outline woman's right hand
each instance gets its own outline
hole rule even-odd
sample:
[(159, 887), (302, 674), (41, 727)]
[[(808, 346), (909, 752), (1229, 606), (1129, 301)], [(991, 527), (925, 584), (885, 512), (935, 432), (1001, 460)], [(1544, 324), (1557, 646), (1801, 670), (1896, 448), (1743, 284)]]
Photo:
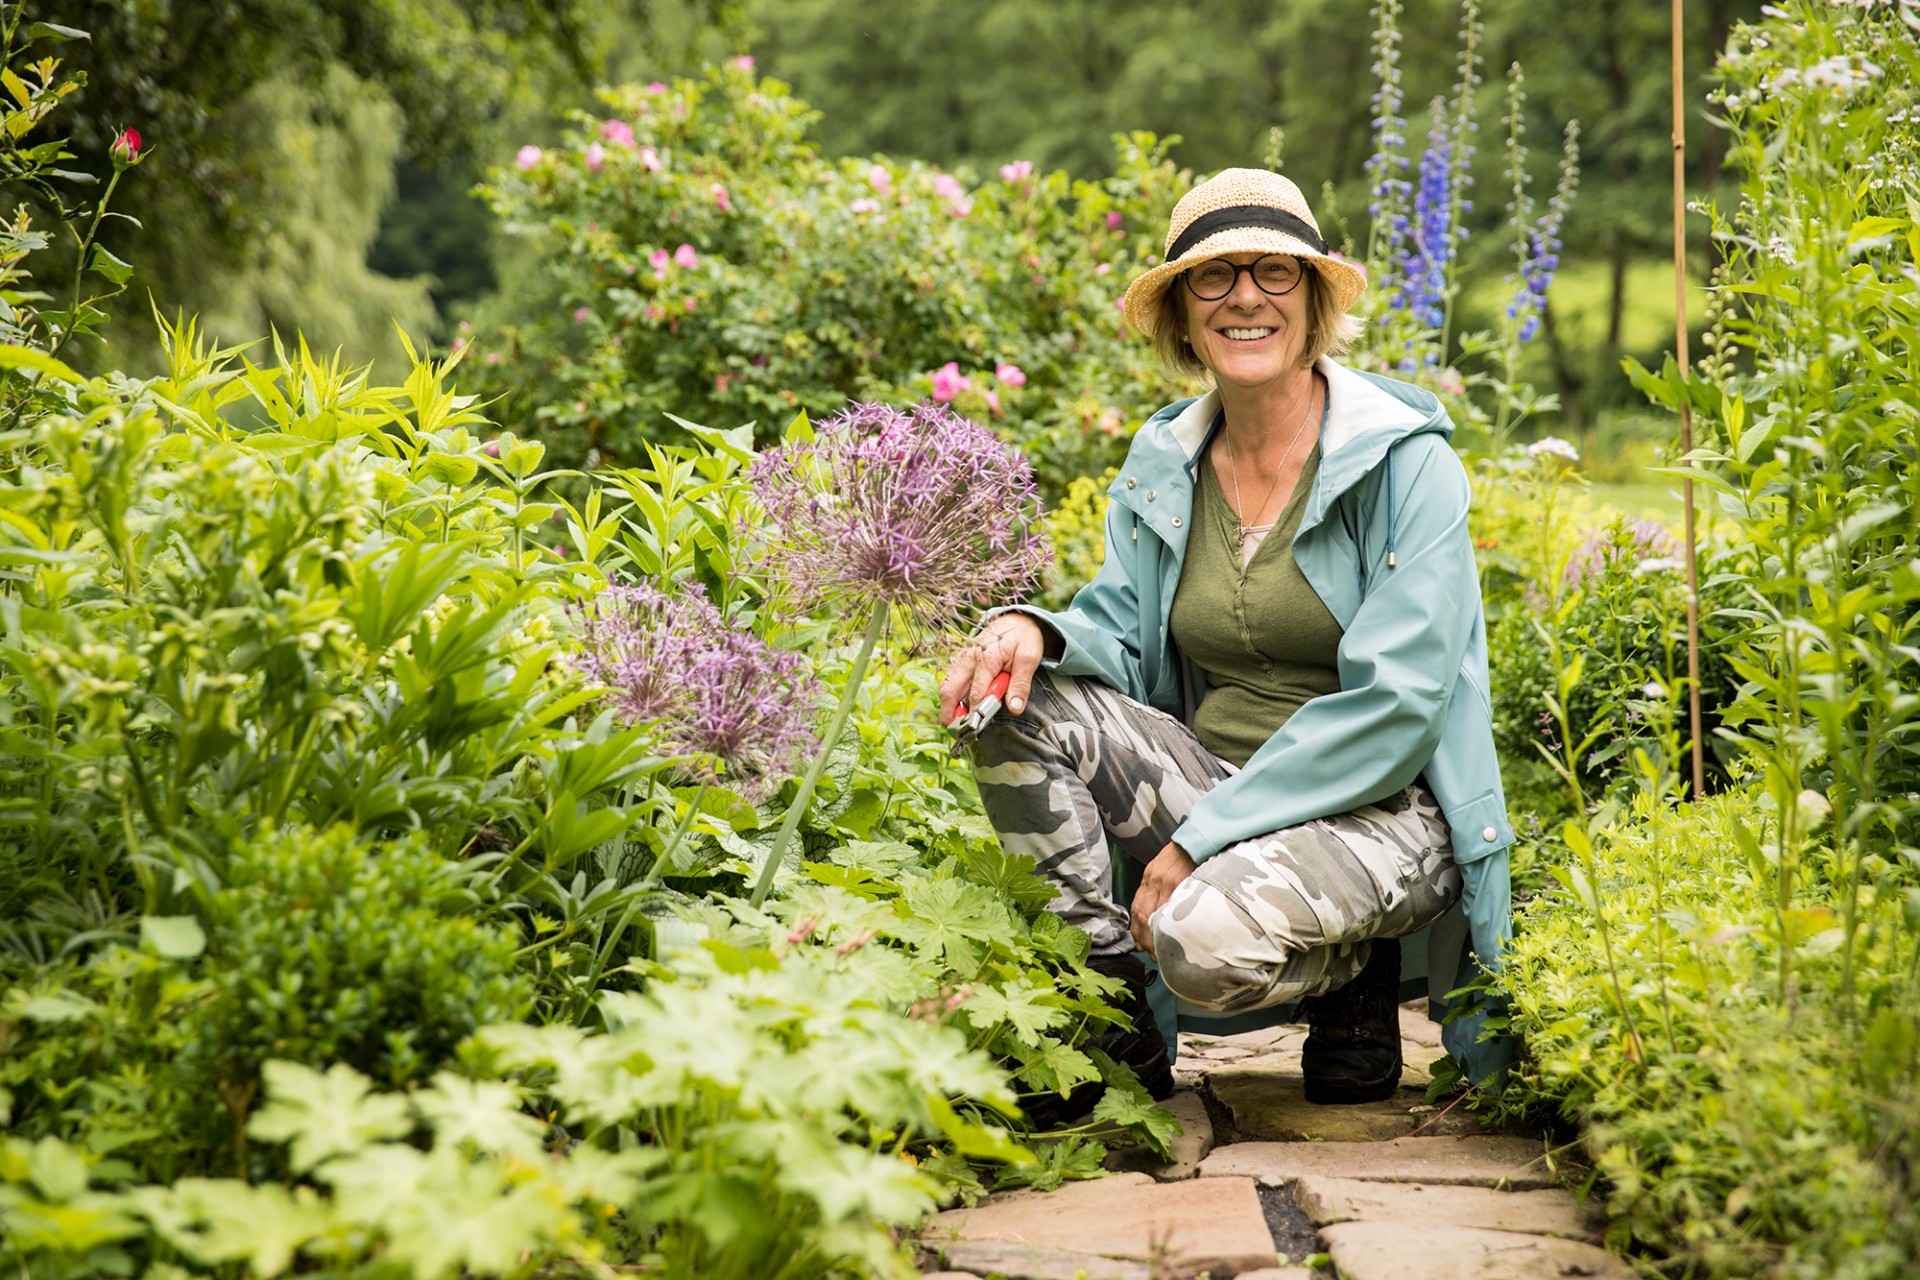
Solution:
[(1034, 675), (1045, 653), (1045, 638), (1041, 624), (1028, 614), (1011, 612), (995, 615), (981, 632), (969, 640), (954, 657), (939, 687), (941, 724), (950, 723), (960, 702), (978, 707), (994, 677), (1003, 671), (1010, 672), (1010, 682), (1003, 700), (1008, 712), (1017, 716), (1024, 711)]

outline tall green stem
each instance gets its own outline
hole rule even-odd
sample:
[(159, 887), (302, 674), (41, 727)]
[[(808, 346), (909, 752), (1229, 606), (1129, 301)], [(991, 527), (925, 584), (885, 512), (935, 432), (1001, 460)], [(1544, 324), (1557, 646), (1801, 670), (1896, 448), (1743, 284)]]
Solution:
[(870, 660), (884, 629), (889, 607), (884, 601), (876, 604), (859, 649), (817, 753), (789, 807), (761, 870), (750, 899), (751, 905), (757, 909), (764, 903), (784, 854), (811, 799), (827, 760), (843, 732), (853, 704), (857, 698)]

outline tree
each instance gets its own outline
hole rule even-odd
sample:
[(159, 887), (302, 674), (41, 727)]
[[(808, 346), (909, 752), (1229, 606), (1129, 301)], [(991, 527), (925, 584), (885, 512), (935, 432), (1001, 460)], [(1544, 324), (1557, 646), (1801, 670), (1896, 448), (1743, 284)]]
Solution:
[(77, 168), (102, 174), (113, 131), (129, 124), (141, 129), (156, 154), (119, 203), (146, 228), (120, 224), (109, 232), (109, 245), (141, 264), (137, 305), (203, 312), (214, 333), (249, 340), (271, 327), (302, 329), (320, 345), (347, 342), (364, 355), (393, 316), (418, 329), (433, 318), (427, 280), (384, 277), (365, 262), (403, 160), (426, 172), (465, 170), (511, 129), (583, 99), (614, 49), (650, 20), (647, 0), (229, 0), (24, 0), (25, 16), (85, 30), (91, 39), (65, 44), (60, 52), (88, 78), (68, 113)]

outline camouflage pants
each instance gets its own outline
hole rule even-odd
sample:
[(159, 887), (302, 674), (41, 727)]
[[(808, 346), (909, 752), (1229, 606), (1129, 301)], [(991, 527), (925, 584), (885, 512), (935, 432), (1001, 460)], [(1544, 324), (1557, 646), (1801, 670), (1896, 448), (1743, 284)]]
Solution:
[[(1230, 845), (1201, 864), (1149, 921), (1162, 974), (1170, 989), (1189, 1003), (1220, 1012), (1249, 1011), (1337, 988), (1356, 976), (1369, 957), (1372, 937), (1401, 937), (1431, 923), (1458, 899), (1462, 887), (1444, 816), (1425, 786), (1418, 783), (1378, 803)], [(1096, 954), (1132, 950), (1129, 908), (1114, 897), (1113, 847), (1143, 863), (1160, 853), (1201, 795), (1238, 770), (1210, 753), (1182, 723), (1092, 680), (1038, 672), (1023, 716), (998, 716), (973, 746), (974, 771), (987, 814), (1008, 851), (1030, 855), (1061, 892), (1051, 909), (1091, 934)]]

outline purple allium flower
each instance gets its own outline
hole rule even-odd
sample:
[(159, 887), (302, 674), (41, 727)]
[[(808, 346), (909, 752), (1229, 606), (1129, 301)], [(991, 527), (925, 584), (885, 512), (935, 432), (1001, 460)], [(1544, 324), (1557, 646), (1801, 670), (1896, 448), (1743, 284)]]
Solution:
[(1019, 596), (1036, 585), (1052, 558), (1039, 529), (1040, 511), (1031, 472), (1025, 460), (988, 430), (937, 404), (924, 403), (904, 412), (886, 405), (858, 403), (819, 424), (814, 440), (785, 443), (758, 456), (749, 472), (752, 489), (766, 511), (769, 577), (787, 593), (789, 605), (805, 613), (834, 612), (857, 629), (883, 604), (898, 608), (913, 635), (955, 625), (975, 607)]
[(1675, 542), (1665, 529), (1652, 521), (1622, 518), (1596, 530), (1585, 539), (1571, 556), (1563, 578), (1568, 587), (1577, 588), (1603, 577), (1612, 569), (1623, 568), (1632, 571), (1645, 561), (1670, 559), (1676, 550)]
[(763, 798), (775, 781), (793, 771), (816, 744), (810, 728), (814, 691), (809, 666), (799, 654), (772, 649), (749, 631), (731, 626), (696, 586), (672, 595), (645, 583), (611, 585), (587, 606), (576, 608), (580, 651), (574, 661), (584, 676), (607, 687), (607, 698), (622, 719), (635, 724), (657, 723), (665, 751), (697, 757), (692, 772), (711, 781), (724, 772), (731, 783), (752, 799)]

